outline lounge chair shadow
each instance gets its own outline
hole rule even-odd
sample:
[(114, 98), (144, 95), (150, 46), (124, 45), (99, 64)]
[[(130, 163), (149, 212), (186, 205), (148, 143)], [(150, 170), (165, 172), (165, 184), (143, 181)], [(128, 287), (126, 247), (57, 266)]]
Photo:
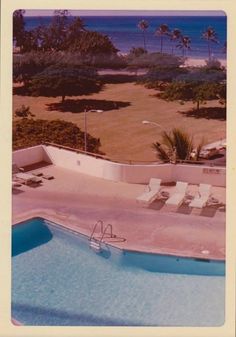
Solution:
[(178, 207), (176, 212), (182, 214), (191, 214), (192, 210), (193, 209), (186, 204), (183, 204)]
[(95, 110), (93, 111), (99, 110), (103, 111), (116, 110), (130, 105), (130, 102), (118, 101), (101, 100), (91, 99), (78, 99), (76, 100), (68, 99), (63, 103), (59, 102), (55, 103), (46, 104), (48, 112), (49, 111), (71, 112), (74, 113), (81, 113), (85, 111), (85, 109), (90, 110)]
[(42, 183), (33, 182), (27, 185), (27, 186), (31, 188), (38, 188), (42, 186)]
[(160, 210), (164, 207), (165, 203), (165, 201), (163, 200), (155, 200), (155, 201), (151, 203), (148, 207), (150, 209), (156, 210)]
[(210, 217), (214, 217), (218, 208), (217, 206), (208, 206), (204, 207), (201, 211), (200, 216)]
[(15, 187), (13, 188), (12, 189), (12, 194), (13, 194), (17, 195), (26, 192), (24, 191), (19, 189)]

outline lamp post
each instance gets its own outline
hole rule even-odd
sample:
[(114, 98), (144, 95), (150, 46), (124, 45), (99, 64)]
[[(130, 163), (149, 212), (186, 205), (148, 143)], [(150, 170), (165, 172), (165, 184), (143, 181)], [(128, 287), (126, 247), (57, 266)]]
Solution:
[(160, 128), (165, 131), (165, 130), (162, 125), (159, 124), (155, 122), (146, 120), (144, 120), (143, 119), (142, 124), (148, 125), (147, 124), (153, 125)]
[[(157, 127), (158, 127), (164, 131), (165, 131), (165, 130), (162, 125), (159, 124), (155, 122), (146, 120), (144, 120), (143, 119), (142, 124), (148, 125), (147, 124), (156, 126)], [(159, 148), (161, 145), (161, 144), (157, 142)]]
[[(156, 126), (157, 127), (161, 129), (166, 132), (165, 128), (162, 125), (152, 121), (144, 120), (143, 119), (142, 124), (148, 125), (147, 124)], [(171, 156), (169, 156), (169, 158), (170, 162), (175, 164), (176, 162), (176, 148), (174, 145), (173, 150), (173, 152)], [(159, 147), (162, 145), (158, 143), (157, 142), (158, 146)]]

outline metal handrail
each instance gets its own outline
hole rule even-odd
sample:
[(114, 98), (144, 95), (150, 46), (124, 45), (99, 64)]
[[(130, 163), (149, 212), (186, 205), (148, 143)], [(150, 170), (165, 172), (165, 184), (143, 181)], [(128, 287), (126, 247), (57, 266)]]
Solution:
[(110, 238), (116, 237), (113, 235), (113, 229), (111, 224), (107, 224), (107, 225), (104, 230), (101, 238), (99, 242), (100, 245), (101, 243), (102, 242), (104, 237), (106, 233), (108, 228), (110, 228)]
[(90, 242), (93, 238), (93, 236), (98, 225), (100, 224), (100, 230), (103, 236), (104, 231), (103, 228), (103, 222), (102, 220), (98, 220), (95, 224), (94, 226), (91, 234), (89, 240)]

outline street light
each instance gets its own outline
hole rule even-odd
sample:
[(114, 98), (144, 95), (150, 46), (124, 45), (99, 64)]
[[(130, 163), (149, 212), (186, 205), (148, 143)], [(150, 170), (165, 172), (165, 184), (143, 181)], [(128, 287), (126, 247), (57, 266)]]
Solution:
[(163, 130), (165, 130), (162, 125), (159, 124), (155, 122), (151, 121), (144, 120), (143, 119), (142, 124), (146, 124), (144, 125), (149, 124), (150, 124), (158, 127), (162, 129)]
[[(147, 124), (153, 125), (160, 128), (165, 131), (165, 130), (162, 125), (159, 124), (155, 122), (146, 120), (144, 120), (143, 119), (142, 124), (148, 125)], [(158, 148), (159, 146), (160, 148), (161, 144), (157, 142)]]
[[(151, 121), (144, 120), (143, 119), (142, 124), (148, 125), (147, 124), (153, 125), (160, 128), (161, 129), (166, 132), (165, 128), (161, 125), (155, 122)], [(176, 162), (176, 148), (174, 145), (173, 150), (173, 152), (171, 157), (169, 157), (170, 161), (170, 162), (175, 164)], [(161, 148), (161, 144), (157, 142), (159, 148), (160, 146)]]

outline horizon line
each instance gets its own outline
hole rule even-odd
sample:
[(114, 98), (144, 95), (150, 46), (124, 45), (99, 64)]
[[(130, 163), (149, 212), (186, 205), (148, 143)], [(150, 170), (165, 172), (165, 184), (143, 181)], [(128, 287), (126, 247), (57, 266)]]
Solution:
[[(74, 16), (145, 16), (181, 16), (207, 16), (222, 17), (226, 17), (226, 13), (224, 11), (216, 10), (100, 10), (102, 9), (94, 10), (80, 10), (68, 9), (69, 15)], [(55, 9), (51, 10), (45, 9), (44, 10), (38, 9), (25, 9), (25, 17), (36, 16), (53, 16)]]

